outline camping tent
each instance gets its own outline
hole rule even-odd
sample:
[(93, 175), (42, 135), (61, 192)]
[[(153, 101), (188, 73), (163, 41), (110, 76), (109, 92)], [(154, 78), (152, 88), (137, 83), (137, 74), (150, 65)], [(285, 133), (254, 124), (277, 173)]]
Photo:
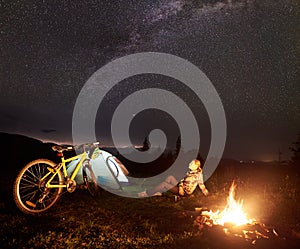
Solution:
[[(129, 181), (126, 175), (130, 174), (129, 173), (124, 165), (115, 157), (108, 152), (101, 150), (101, 154), (96, 158), (90, 160), (91, 166), (97, 180), (98, 185), (104, 189), (109, 191), (112, 190), (122, 190), (123, 186), (129, 185)], [(79, 185), (84, 183), (82, 166), (78, 172), (75, 178), (76, 183)], [(69, 163), (67, 170), (68, 175), (72, 175), (71, 174), (78, 163), (80, 159), (77, 159)]]

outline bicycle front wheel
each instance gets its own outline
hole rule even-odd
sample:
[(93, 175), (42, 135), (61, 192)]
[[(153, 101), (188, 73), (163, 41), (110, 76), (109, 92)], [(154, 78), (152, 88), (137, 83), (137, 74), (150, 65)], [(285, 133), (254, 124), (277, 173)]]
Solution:
[(97, 197), (99, 194), (99, 186), (98, 186), (96, 177), (92, 169), (90, 163), (89, 165), (89, 161), (83, 168), (83, 174), (84, 180), (86, 184), (87, 188), (89, 192), (93, 197)]
[[(52, 188), (47, 188), (46, 185), (47, 182), (53, 175), (55, 163), (49, 160), (45, 159), (39, 159), (31, 162), (26, 165), (19, 173), (14, 183), (13, 190), (14, 201), (19, 209), (23, 212), (29, 214), (38, 214), (43, 212), (47, 210), (52, 206), (53, 206), (58, 199), (62, 191), (62, 187)], [(63, 183), (63, 175), (61, 171), (58, 171), (51, 182), (51, 184), (55, 184), (57, 185)]]

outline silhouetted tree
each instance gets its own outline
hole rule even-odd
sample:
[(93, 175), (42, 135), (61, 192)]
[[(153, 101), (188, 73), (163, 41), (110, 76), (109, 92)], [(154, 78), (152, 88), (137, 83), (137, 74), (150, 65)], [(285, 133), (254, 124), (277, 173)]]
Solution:
[(175, 154), (178, 155), (181, 147), (181, 136), (178, 136), (176, 143), (176, 149)]
[(150, 143), (148, 137), (145, 137), (143, 144), (143, 147), (141, 149), (142, 151), (146, 151), (149, 150), (150, 146)]
[(295, 166), (299, 166), (300, 168), (300, 134), (299, 132), (298, 137), (297, 141), (296, 141), (292, 143), (292, 147), (290, 147), (290, 151), (291, 150), (293, 154), (291, 158), (291, 164)]

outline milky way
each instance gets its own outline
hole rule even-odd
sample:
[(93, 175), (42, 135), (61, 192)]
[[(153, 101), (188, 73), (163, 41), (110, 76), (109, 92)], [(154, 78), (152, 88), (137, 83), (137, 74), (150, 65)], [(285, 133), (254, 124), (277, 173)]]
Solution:
[[(71, 141), (71, 124), (73, 107), (82, 86), (94, 72), (107, 63), (119, 57), (133, 53), (151, 51), (170, 53), (186, 59), (198, 66), (210, 79), (218, 92), (225, 108), (228, 126), (228, 137), (224, 156), (233, 157), (240, 159), (275, 159), (279, 146), (288, 158), (288, 147), (296, 138), (300, 125), (299, 42), (299, 4), (294, 1), (285, 0), (273, 2), (268, 0), (258, 1), (194, 1), (190, 0), (138, 1), (108, 1), (82, 1), (78, 3), (74, 1), (39, 1), (28, 3), (20, 1), (1, 1), (0, 6), (1, 10), (0, 29), (1, 40), (0, 111), (0, 131), (24, 134), (42, 139), (62, 142)], [(159, 86), (177, 93), (188, 102), (194, 112), (199, 123), (207, 123), (204, 109), (196, 109), (201, 105), (190, 92), (168, 79), (152, 78), (150, 80), (145, 77), (131, 80), (122, 84), (106, 98), (105, 110), (99, 110), (102, 117), (109, 119), (114, 107), (128, 94), (138, 89), (151, 86)], [(110, 144), (109, 125), (99, 117), (98, 122), (102, 130), (98, 132), (101, 140)], [(137, 141), (142, 141), (145, 134), (152, 126), (146, 114), (147, 125), (140, 131), (136, 131)], [(203, 124), (205, 133), (210, 124)], [(138, 130), (140, 123), (133, 125)], [(48, 134), (44, 130), (54, 131)]]

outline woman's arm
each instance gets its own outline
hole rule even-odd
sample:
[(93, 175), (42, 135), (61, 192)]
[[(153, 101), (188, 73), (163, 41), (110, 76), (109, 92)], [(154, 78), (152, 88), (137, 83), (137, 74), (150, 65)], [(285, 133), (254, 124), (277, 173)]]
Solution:
[(203, 176), (202, 172), (200, 173), (199, 174), (198, 185), (204, 195), (207, 196), (209, 192), (208, 191), (206, 187), (203, 182)]
[(207, 196), (209, 192), (208, 191), (206, 188), (206, 186), (202, 183), (200, 183), (199, 186), (202, 192), (205, 196)]

